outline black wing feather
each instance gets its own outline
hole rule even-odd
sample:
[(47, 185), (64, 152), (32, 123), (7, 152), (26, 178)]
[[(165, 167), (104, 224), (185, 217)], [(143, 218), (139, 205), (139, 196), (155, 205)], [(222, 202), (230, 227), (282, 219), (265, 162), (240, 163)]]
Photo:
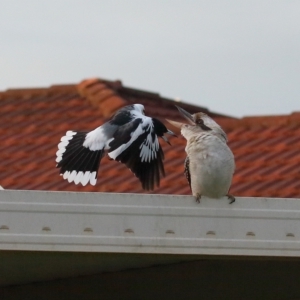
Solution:
[(191, 183), (190, 168), (190, 161), (188, 156), (187, 156), (184, 163), (184, 173), (186, 177), (190, 187), (191, 189)]
[(137, 140), (133, 142), (131, 146), (129, 147), (118, 156), (117, 156), (116, 160), (120, 162), (125, 164), (136, 176), (141, 181), (143, 189), (148, 190), (153, 190), (155, 186), (159, 186), (160, 180), (160, 176), (165, 175), (163, 163), (164, 155), (161, 146), (160, 146), (155, 158), (150, 162), (141, 161), (140, 156), (140, 151), (139, 147), (144, 141), (148, 134), (146, 133), (141, 135)]

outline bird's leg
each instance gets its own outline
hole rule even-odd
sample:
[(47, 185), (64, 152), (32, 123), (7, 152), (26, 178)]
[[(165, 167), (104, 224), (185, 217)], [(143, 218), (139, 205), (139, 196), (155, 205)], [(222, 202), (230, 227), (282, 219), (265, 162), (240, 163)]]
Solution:
[(234, 202), (235, 202), (235, 197), (233, 195), (229, 194), (225, 195), (227, 196), (229, 200), (232, 200), (228, 203), (231, 204)]
[(195, 198), (196, 202), (199, 203), (200, 203), (201, 195), (200, 193), (196, 193)]

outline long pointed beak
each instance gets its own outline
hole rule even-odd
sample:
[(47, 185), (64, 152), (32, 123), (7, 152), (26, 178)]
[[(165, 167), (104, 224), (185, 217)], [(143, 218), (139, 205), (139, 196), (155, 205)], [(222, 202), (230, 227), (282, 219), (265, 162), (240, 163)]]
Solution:
[(175, 133), (168, 129), (167, 133), (176, 137), (178, 136), (175, 134)]
[(193, 116), (189, 113), (183, 109), (176, 105), (175, 105), (179, 111), (182, 116), (189, 121), (190, 124), (195, 125), (195, 122)]
[(174, 121), (167, 119), (165, 120), (170, 123), (172, 125), (178, 128), (180, 128), (184, 125), (186, 124)]
[[(161, 136), (162, 139), (170, 145), (171, 145), (171, 144), (168, 139), (164, 136)], [(178, 136), (170, 130), (168, 129), (169, 130), (165, 133), (175, 136), (176, 137)]]

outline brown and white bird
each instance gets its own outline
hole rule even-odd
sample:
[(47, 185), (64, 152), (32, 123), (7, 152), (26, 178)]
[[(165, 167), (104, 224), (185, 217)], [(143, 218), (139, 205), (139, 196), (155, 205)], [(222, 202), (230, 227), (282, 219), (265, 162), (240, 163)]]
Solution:
[(181, 133), (187, 141), (185, 150), (187, 154), (185, 161), (185, 174), (189, 183), (193, 195), (199, 204), (201, 196), (218, 199), (226, 195), (232, 204), (235, 200), (234, 196), (228, 194), (232, 179), (235, 167), (234, 156), (227, 144), (227, 136), (221, 127), (212, 119), (204, 113), (200, 112), (192, 115), (180, 107), (176, 106), (183, 117), (189, 121), (189, 124), (181, 123), (169, 120), (166, 120), (173, 125), (181, 129)]
[(102, 158), (107, 153), (110, 159), (115, 160), (124, 164), (130, 169), (141, 182), (143, 189), (148, 190), (153, 190), (155, 186), (159, 186), (160, 182), (160, 177), (165, 175), (163, 162), (164, 154), (158, 139), (160, 137), (169, 143), (167, 138), (163, 135), (166, 133), (173, 135), (175, 134), (166, 128), (166, 126), (157, 119), (146, 116), (144, 112), (144, 106), (140, 104), (132, 104), (124, 107), (117, 111), (110, 120), (92, 131), (88, 132), (76, 131), (70, 130), (61, 138), (56, 155), (57, 168), (60, 168), (60, 174), (67, 180), (76, 184), (80, 183), (84, 186), (89, 183), (92, 185), (96, 184), (99, 166)]

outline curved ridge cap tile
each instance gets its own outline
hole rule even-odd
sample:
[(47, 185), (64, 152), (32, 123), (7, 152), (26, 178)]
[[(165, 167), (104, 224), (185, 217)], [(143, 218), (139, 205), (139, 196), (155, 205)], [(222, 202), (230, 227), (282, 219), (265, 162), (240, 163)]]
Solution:
[(81, 96), (85, 96), (86, 93), (97, 93), (99, 90), (106, 89), (113, 91), (115, 91), (120, 88), (122, 87), (122, 82), (119, 80), (113, 81), (103, 80), (99, 78), (91, 78), (81, 81), (78, 85), (77, 83), (76, 88), (78, 92)]
[(127, 104), (127, 101), (118, 95), (117, 92), (104, 81), (100, 79), (96, 78), (87, 79), (78, 84), (77, 87), (78, 92), (81, 97), (85, 97), (91, 104), (98, 107), (104, 117), (108, 117), (112, 115), (116, 110)]
[(85, 79), (81, 81), (81, 82), (76, 85), (76, 87), (78, 91), (82, 91), (87, 88), (93, 85), (101, 82), (102, 81), (98, 78), (88, 78), (90, 79)]

